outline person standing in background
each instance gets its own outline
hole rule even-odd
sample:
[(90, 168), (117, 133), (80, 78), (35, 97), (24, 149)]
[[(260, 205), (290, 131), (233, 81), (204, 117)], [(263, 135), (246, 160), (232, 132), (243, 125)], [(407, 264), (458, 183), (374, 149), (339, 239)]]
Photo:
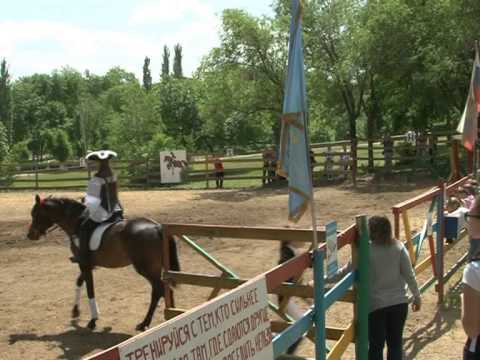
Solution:
[(223, 163), (220, 158), (220, 157), (217, 156), (215, 159), (214, 164), (215, 170), (216, 184), (216, 188), (223, 188), (224, 172), (224, 167)]
[(390, 222), (386, 216), (374, 216), (369, 219), (369, 228), (371, 243), (369, 261), (369, 284), (370, 288), (369, 301), (369, 360), (383, 360), (383, 351), (386, 342), (388, 360), (403, 360), (403, 331), (408, 312), (408, 302), (407, 285), (413, 295), (412, 311), (420, 311), (421, 305), (421, 299), (413, 268), (406, 248), (404, 244), (392, 237), (392, 231)]

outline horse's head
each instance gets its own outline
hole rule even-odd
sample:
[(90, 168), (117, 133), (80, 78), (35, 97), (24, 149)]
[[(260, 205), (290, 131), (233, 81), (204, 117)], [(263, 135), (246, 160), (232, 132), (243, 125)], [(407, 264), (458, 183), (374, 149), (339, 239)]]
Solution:
[(42, 236), (46, 234), (48, 230), (56, 224), (70, 235), (76, 228), (81, 215), (85, 209), (85, 205), (75, 200), (66, 198), (59, 198), (51, 197), (41, 199), (39, 195), (35, 195), (35, 202), (31, 211), (32, 221), (27, 236), (30, 240), (37, 240)]
[(32, 222), (31, 222), (27, 236), (31, 240), (38, 240), (41, 236), (45, 235), (48, 229), (54, 225), (54, 221), (52, 217), (49, 201), (49, 198), (43, 199), (42, 200), (38, 194), (35, 197), (35, 203), (31, 211)]

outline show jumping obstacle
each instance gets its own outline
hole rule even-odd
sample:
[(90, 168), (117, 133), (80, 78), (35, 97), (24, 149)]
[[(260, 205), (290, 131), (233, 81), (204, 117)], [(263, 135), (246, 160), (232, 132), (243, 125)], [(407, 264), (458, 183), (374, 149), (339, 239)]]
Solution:
[[(404, 234), (404, 239), (417, 275), (426, 271), (431, 267), (431, 276), (420, 287), (420, 291), (424, 292), (436, 282), (435, 288), (438, 294), (438, 303), (442, 303), (444, 296), (444, 285), (461, 266), (467, 258), (467, 254), (465, 254), (455, 263), (453, 267), (446, 272), (444, 268), (446, 254), (465, 237), (467, 231), (463, 230), (458, 238), (454, 241), (448, 244), (444, 243), (445, 232), (444, 209), (445, 197), (453, 193), (469, 179), (469, 177), (465, 177), (449, 185), (442, 184), (418, 196), (398, 204), (392, 207), (394, 219), (394, 233), (396, 238), (400, 239), (400, 230), (401, 224), (403, 224)], [(409, 211), (416, 207), (430, 203), (430, 206), (423, 227), (421, 231), (412, 236), (412, 232)], [(426, 238), (428, 242), (429, 255), (425, 256), (422, 253), (423, 245)], [(432, 222), (435, 214), (436, 221)], [(435, 242), (433, 237), (435, 234)]]
[[(90, 358), (98, 360), (136, 359), (175, 359), (192, 360), (226, 358), (230, 357), (215, 357), (215, 352), (220, 348), (213, 338), (203, 340), (210, 348), (197, 347), (196, 351), (182, 357), (176, 353), (160, 355), (153, 344), (169, 337), (162, 335), (162, 329), (174, 326), (180, 327), (189, 317), (222, 301), (234, 297), (245, 289), (256, 284), (261, 279), (265, 279), (266, 293), (313, 300), (314, 305), (295, 322), (283, 309), (263, 299), (267, 307), (282, 320), (268, 320), (268, 336), (263, 338), (272, 345), (270, 359), (301, 359), (301, 357), (285, 355), (288, 348), (304, 336), (315, 343), (315, 359), (340, 359), (350, 343), (355, 343), (356, 360), (368, 359), (368, 265), (369, 241), (366, 216), (359, 216), (356, 223), (338, 234), (338, 249), (351, 245), (351, 260), (355, 268), (331, 288), (326, 288), (324, 280), (324, 262), (327, 244), (323, 243), (316, 250), (304, 253), (250, 280), (242, 279), (198, 245), (191, 237), (208, 237), (214, 242), (216, 238), (235, 239), (311, 242), (312, 232), (307, 229), (261, 228), (205, 225), (167, 224), (163, 226), (164, 238), (174, 238), (185, 243), (222, 272), (220, 276), (180, 272), (167, 270), (164, 275), (164, 280), (171, 283), (192, 285), (212, 289), (206, 303), (189, 311), (175, 307), (173, 287), (167, 287), (165, 298), (165, 317), (168, 321)], [(392, 209), (395, 221), (395, 236), (400, 239), (400, 225), (402, 220), (408, 250), (417, 274), (425, 272), (431, 267), (432, 276), (419, 287), (423, 293), (436, 282), (439, 302), (443, 301), (445, 283), (460, 268), (467, 255), (462, 256), (448, 272), (444, 272), (444, 256), (464, 237), (465, 231), (452, 244), (444, 244), (444, 210), (445, 196), (451, 194), (467, 181), (467, 177), (447, 186), (442, 184), (423, 194), (396, 205)], [(345, 328), (327, 326), (326, 311), (337, 302), (353, 303), (354, 313), (351, 323)], [(409, 210), (430, 203), (422, 230), (412, 237)], [(309, 267), (313, 267), (314, 286), (286, 283), (288, 279), (299, 278)], [(164, 242), (163, 260), (166, 269), (170, 269), (169, 242)], [(318, 236), (321, 241), (325, 242), (325, 229), (319, 229)], [(422, 246), (428, 242), (429, 251), (425, 255)], [(250, 353), (249, 359), (266, 359)], [(229, 291), (219, 296), (222, 289)], [(199, 352), (203, 348), (205, 353)]]
[[(323, 242), (315, 251), (302, 254), (249, 281), (242, 279), (201, 248), (188, 237), (200, 237), (283, 241), (292, 240), (300, 242), (311, 243), (312, 231), (305, 229), (259, 228), (201, 225), (169, 224), (163, 226), (164, 236), (182, 239), (210, 263), (222, 271), (222, 276), (213, 276), (171, 271), (167, 271), (164, 277), (166, 281), (211, 288), (212, 292), (207, 303), (191, 311), (198, 311), (211, 305), (214, 297), (223, 289), (233, 289), (220, 297), (235, 295), (237, 287), (247, 286), (261, 277), (265, 278), (268, 293), (289, 297), (293, 296), (305, 299), (314, 299), (314, 306), (305, 312), (301, 318), (294, 322), (280, 309), (272, 304), (267, 306), (284, 320), (270, 320), (270, 331), (277, 334), (271, 341), (273, 348), (273, 358), (281, 358), (288, 348), (304, 335), (315, 343), (316, 359), (339, 359), (351, 342), (355, 343), (357, 359), (367, 359), (368, 343), (367, 333), (368, 318), (368, 235), (366, 216), (357, 217), (357, 223), (338, 234), (338, 249), (350, 244), (352, 252), (352, 259), (356, 270), (352, 270), (332, 288), (326, 290), (324, 282), (324, 262), (326, 246)], [(89, 359), (129, 359), (128, 354), (133, 359), (156, 359), (152, 352), (146, 355), (136, 348), (126, 354), (122, 347), (132, 348), (136, 342), (146, 347), (145, 337), (152, 336), (164, 326), (186, 318), (191, 312), (174, 307), (173, 292), (169, 287), (165, 297), (165, 318), (172, 320), (92, 357)], [(351, 324), (347, 328), (326, 327), (326, 311), (337, 301), (354, 303), (354, 315)], [(284, 283), (290, 278), (298, 278), (311, 266), (314, 270), (314, 287), (306, 285)], [(322, 229), (317, 232), (320, 239), (325, 239), (325, 231)], [(335, 342), (327, 354), (327, 340)], [(168, 269), (169, 260), (168, 254), (163, 260)], [(166, 356), (161, 359), (175, 359), (177, 355)], [(168, 241), (166, 243), (164, 251), (168, 251)], [(148, 352), (150, 348), (144, 347), (144, 352)], [(213, 359), (217, 357), (205, 357)]]

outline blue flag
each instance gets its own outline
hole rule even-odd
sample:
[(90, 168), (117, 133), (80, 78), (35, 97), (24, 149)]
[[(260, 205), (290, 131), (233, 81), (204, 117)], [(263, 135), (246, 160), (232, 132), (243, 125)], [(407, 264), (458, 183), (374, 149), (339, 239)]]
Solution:
[(306, 211), (312, 199), (312, 191), (310, 161), (308, 148), (307, 123), (306, 87), (305, 83), (302, 32), (302, 21), (303, 5), (301, 0), (292, 0), (292, 17), (290, 27), (289, 52), (288, 59), (288, 70), (283, 108), (278, 169), (279, 174), (289, 179), (289, 220), (297, 222)]

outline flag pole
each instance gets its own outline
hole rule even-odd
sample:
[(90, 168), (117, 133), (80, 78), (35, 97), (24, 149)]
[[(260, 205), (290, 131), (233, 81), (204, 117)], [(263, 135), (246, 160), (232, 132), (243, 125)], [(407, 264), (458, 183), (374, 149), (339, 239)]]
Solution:
[(313, 185), (313, 171), (311, 171), (311, 190), (312, 194), (311, 199), (311, 216), (312, 220), (313, 236), (313, 240), (312, 247), (315, 251), (317, 249), (318, 245), (317, 223), (316, 216), (316, 210), (314, 198)]
[(310, 177), (311, 204), (310, 205), (313, 236), (311, 249), (316, 250), (318, 247), (318, 242), (317, 225), (315, 199), (314, 195), (313, 174), (313, 168), (310, 153), (311, 149), (309, 135), (308, 137), (309, 119), (308, 112), (305, 112), (305, 137), (306, 141), (305, 141), (307, 148), (307, 159)]

